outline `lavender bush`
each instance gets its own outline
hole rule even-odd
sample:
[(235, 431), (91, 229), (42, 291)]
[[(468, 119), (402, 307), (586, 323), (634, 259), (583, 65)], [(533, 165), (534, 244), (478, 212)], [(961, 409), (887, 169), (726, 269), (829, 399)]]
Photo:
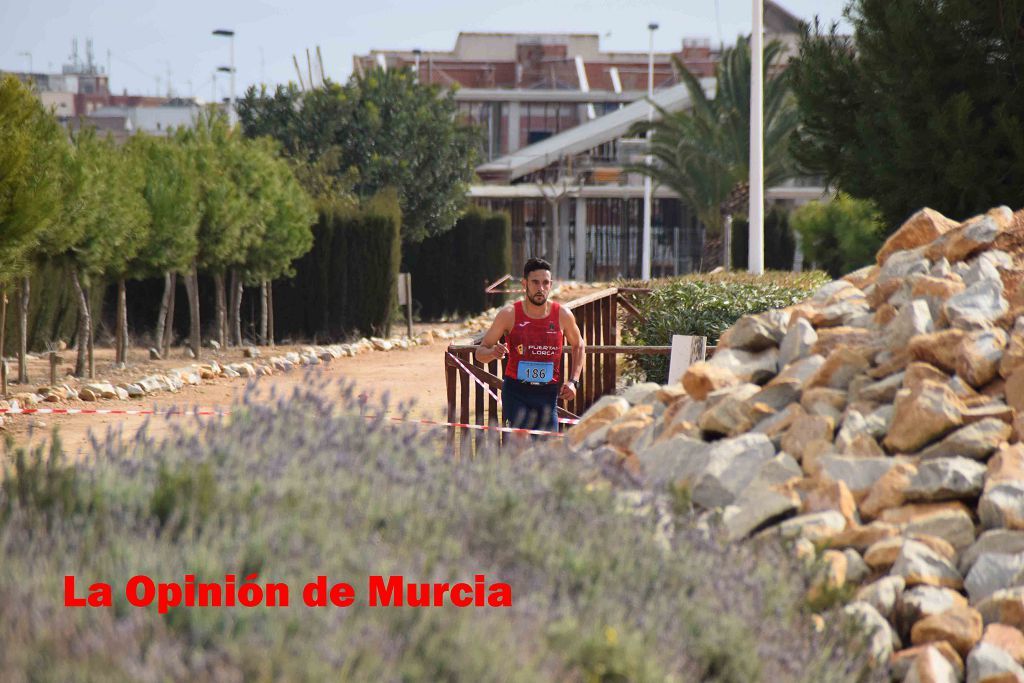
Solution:
[[(805, 581), (781, 550), (723, 547), (702, 537), (645, 493), (634, 494), (628, 505), (613, 487), (596, 483), (590, 469), (552, 447), (484, 453), (471, 460), (450, 457), (436, 433), (364, 416), (380, 410), (355, 399), (352, 386), (328, 386), (310, 377), (306, 391), (257, 402), (254, 387), (234, 409), (232, 419), (177, 427), (173, 437), (157, 442), (143, 430), (130, 440), (115, 432), (95, 441), (91, 458), (74, 467), (37, 453), (11, 452), (0, 493), (0, 670), (5, 680), (259, 681), (264, 680), (477, 681), (857, 681), (869, 677), (860, 648), (835, 626), (816, 634), (803, 601)], [(291, 607), (173, 608), (166, 614), (128, 604), (123, 587), (134, 574), (180, 583), (187, 572), (206, 582), (258, 572), (261, 582), (286, 582), (292, 589)], [(460, 581), (480, 573), (513, 586), (512, 608), (380, 608), (366, 604), (366, 576), (400, 574), (414, 581)], [(300, 599), (301, 586), (320, 574), (355, 585), (358, 599), (352, 607), (307, 608)], [(111, 608), (65, 608), (62, 578), (69, 573), (81, 582), (106, 581), (114, 588)]]

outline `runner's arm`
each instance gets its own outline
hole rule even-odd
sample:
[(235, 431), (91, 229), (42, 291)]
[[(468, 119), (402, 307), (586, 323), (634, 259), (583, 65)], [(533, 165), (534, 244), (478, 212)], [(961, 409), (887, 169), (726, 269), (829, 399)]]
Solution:
[(571, 368), (566, 379), (572, 379), (578, 381), (582, 373), (585, 350), (585, 343), (572, 311), (562, 306), (560, 312), (562, 329), (567, 341), (571, 348)]
[(509, 305), (500, 310), (492, 324), (484, 336), (475, 352), (475, 356), (477, 360), (484, 363), (504, 357), (508, 350), (507, 346), (500, 343), (500, 339), (510, 331), (514, 322), (514, 311)]

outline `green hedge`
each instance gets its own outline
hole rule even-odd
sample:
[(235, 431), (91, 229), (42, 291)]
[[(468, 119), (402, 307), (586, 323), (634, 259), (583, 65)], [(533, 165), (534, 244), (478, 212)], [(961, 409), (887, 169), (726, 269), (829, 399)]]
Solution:
[(506, 213), (494, 213), (473, 206), (464, 214), (450, 231), (415, 244), (407, 244), (404, 248), (404, 266), (412, 275), (413, 297), (420, 319), (438, 319), (451, 315), (473, 315), (504, 302), (502, 297), (484, 294), (485, 282), (491, 282), (512, 271), (510, 219)]
[(400, 254), (400, 234), (401, 216), (396, 194), (386, 191), (357, 208), (334, 204), (320, 207), (318, 221), (314, 228), (314, 244), (312, 250), (295, 263), (296, 277), (275, 284), (275, 333), (278, 338), (297, 337), (320, 340), (339, 340), (356, 334), (388, 336), (396, 299), (396, 285)]
[[(669, 345), (673, 334), (706, 336), (710, 345), (716, 344), (720, 334), (744, 315), (787, 306), (802, 301), (831, 279), (820, 270), (802, 273), (770, 272), (758, 277), (745, 273), (725, 273), (717, 275), (693, 275), (659, 284), (654, 282), (655, 291), (637, 303), (644, 320), (630, 318), (623, 324), (623, 338), (627, 345)], [(649, 380), (665, 383), (668, 376), (668, 356), (638, 356), (636, 362)]]
[[(765, 216), (764, 225), (764, 269), (783, 271), (790, 270), (793, 266), (796, 242), (794, 232), (789, 223), (789, 213), (785, 210), (774, 206)], [(742, 219), (738, 219), (733, 222), (732, 260), (733, 268), (737, 270), (746, 269), (748, 265), (749, 221)]]

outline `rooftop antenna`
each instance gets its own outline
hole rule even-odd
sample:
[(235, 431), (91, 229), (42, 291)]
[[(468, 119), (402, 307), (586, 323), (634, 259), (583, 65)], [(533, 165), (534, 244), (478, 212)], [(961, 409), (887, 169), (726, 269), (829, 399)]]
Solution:
[(293, 62), (296, 72), (300, 86), (300, 90), (305, 91), (306, 89), (301, 71), (298, 63), (297, 58), (293, 53)]
[(172, 87), (171, 83), (172, 79), (172, 72), (170, 63), (168, 60), (167, 65), (167, 97), (170, 98), (172, 97)]
[(78, 51), (78, 41), (77, 37), (72, 39), (72, 53), (70, 57), (72, 67), (77, 70), (79, 62)]
[(91, 38), (86, 38), (86, 70), (89, 74), (94, 72), (93, 52), (93, 42)]

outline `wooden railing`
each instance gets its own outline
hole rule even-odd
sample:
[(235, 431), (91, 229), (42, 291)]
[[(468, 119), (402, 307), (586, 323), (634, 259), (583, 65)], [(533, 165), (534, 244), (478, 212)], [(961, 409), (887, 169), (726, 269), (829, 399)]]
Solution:
[[(618, 307), (621, 303), (633, 315), (637, 310), (624, 299), (617, 288), (608, 288), (564, 304), (573, 312), (586, 344), (580, 391), (571, 403), (560, 402), (558, 406), (559, 417), (573, 419), (582, 414), (602, 396), (615, 393), (618, 379), (618, 359), (620, 355), (670, 355), (670, 346), (618, 346)], [(449, 345), (445, 358), (448, 422), (482, 425), (499, 425), (501, 421), (498, 401), (506, 362), (494, 360), (484, 364), (476, 360), (473, 353), (477, 347), (473, 344)], [(561, 377), (568, 377), (570, 349), (563, 350)]]

